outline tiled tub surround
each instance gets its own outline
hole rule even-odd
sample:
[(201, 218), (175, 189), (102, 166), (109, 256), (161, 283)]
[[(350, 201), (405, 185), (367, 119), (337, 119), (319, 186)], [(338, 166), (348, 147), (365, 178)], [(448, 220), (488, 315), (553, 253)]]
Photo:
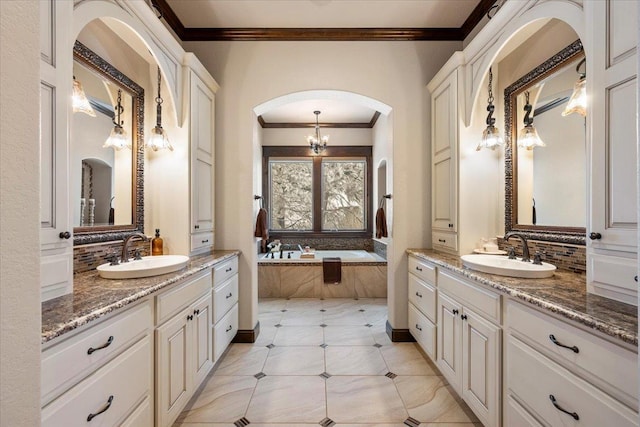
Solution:
[(305, 246), (319, 250), (364, 250), (368, 252), (374, 251), (374, 241), (370, 238), (332, 238), (321, 237), (317, 238), (279, 238), (282, 244), (296, 246), (299, 244), (304, 247)]
[(65, 295), (42, 303), (42, 327), (41, 340), (43, 344), (59, 336), (83, 326), (92, 321), (130, 304), (221, 262), (238, 255), (239, 251), (232, 250), (228, 251), (216, 250), (209, 254), (191, 257), (189, 264), (180, 271), (152, 277), (136, 279), (116, 280), (102, 279), (95, 270), (74, 275), (74, 290), (72, 294)]
[[(582, 273), (586, 272), (586, 247), (578, 245), (549, 242), (532, 240), (528, 240), (528, 246), (532, 256), (537, 252), (541, 252), (543, 261), (553, 264), (558, 268), (575, 272)], [(522, 256), (522, 243), (520, 239), (516, 238), (512, 238), (507, 242), (501, 236), (497, 240), (500, 249), (506, 250), (510, 247), (514, 247), (518, 256)]]
[(476, 272), (465, 267), (458, 256), (441, 253), (426, 249), (408, 249), (407, 253), (435, 264), (440, 267), (455, 272), (486, 286), (517, 299), (564, 317), (634, 346), (638, 346), (638, 328), (637, 307), (631, 305), (586, 293), (586, 275), (581, 273), (557, 270), (551, 278), (543, 279), (521, 279)]
[(387, 298), (387, 262), (375, 254), (371, 254), (376, 261), (342, 261), (342, 280), (340, 284), (323, 284), (322, 259), (289, 261), (287, 259), (259, 260), (258, 265), (258, 294), (260, 298)]

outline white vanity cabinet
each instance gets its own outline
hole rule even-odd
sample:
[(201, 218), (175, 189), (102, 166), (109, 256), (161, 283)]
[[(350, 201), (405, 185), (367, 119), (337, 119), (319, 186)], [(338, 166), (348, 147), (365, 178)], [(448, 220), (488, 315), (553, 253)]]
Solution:
[(610, 298), (637, 305), (637, 282), (633, 279), (637, 274), (637, 140), (637, 72), (638, 2), (604, 0), (584, 3), (590, 45), (592, 46), (592, 60), (587, 62), (587, 89), (590, 98), (587, 124), (591, 123), (592, 134), (589, 140), (590, 197), (587, 233), (588, 249), (587, 257), (588, 291)]
[(408, 281), (409, 301), (408, 311), (409, 329), (411, 334), (429, 357), (435, 362), (436, 358), (436, 324), (437, 320), (436, 297), (436, 268), (413, 257), (409, 257), (408, 265), (409, 269)]
[(213, 277), (213, 314), (211, 327), (213, 332), (213, 361), (217, 361), (224, 352), (235, 336), (238, 330), (238, 257), (235, 256), (230, 259), (214, 266)]
[(185, 75), (188, 79), (189, 95), (190, 174), (190, 212), (190, 234), (191, 238), (190, 249), (191, 253), (199, 253), (213, 248), (214, 236), (214, 175), (215, 93), (219, 86), (198, 60), (192, 53), (185, 53)]
[(637, 425), (638, 394), (637, 353), (634, 349), (624, 347), (514, 301), (508, 301), (507, 306), (507, 336), (505, 344), (505, 425), (578, 425), (598, 426), (602, 425), (629, 426)]
[(42, 353), (41, 393), (42, 397), (42, 426), (83, 425), (91, 419), (101, 425), (118, 425), (153, 426), (154, 375), (153, 366), (153, 310), (150, 300), (139, 304), (64, 339), (44, 346)]
[(156, 321), (158, 326), (156, 331), (156, 426), (171, 426), (213, 365), (211, 327), (212, 312), (211, 295), (212, 276), (210, 270), (204, 274), (156, 296)]
[(69, 55), (71, 31), (68, 25), (55, 25), (59, 22), (68, 22), (73, 13), (73, 3), (50, 0), (40, 1), (40, 43), (41, 47), (40, 76), (40, 197), (41, 289), (42, 301), (48, 300), (71, 292), (73, 288), (72, 226), (69, 208), (69, 134), (67, 124), (69, 114), (68, 95), (71, 91), (72, 62)]

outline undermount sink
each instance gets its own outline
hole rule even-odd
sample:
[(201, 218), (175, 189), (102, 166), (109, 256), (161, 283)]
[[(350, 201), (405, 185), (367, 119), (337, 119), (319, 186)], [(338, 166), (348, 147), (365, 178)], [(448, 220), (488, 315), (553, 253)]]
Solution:
[(131, 260), (125, 263), (121, 263), (117, 265), (103, 264), (97, 267), (98, 272), (101, 277), (108, 279), (128, 279), (148, 277), (164, 274), (180, 270), (186, 266), (189, 261), (189, 257), (182, 255), (163, 255), (159, 256), (146, 256), (139, 260)]
[(464, 265), (471, 269), (491, 274), (521, 278), (547, 278), (553, 276), (556, 267), (551, 264), (543, 262), (541, 266), (530, 262), (524, 262), (520, 259), (510, 259), (506, 256), (496, 255), (473, 254), (460, 256)]

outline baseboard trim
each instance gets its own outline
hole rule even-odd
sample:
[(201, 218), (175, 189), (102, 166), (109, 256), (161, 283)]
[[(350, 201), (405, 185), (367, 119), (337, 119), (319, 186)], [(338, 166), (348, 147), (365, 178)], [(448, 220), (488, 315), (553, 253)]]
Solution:
[(387, 319), (386, 326), (386, 332), (392, 342), (414, 342), (416, 341), (410, 333), (409, 329), (393, 329), (388, 320)]
[(261, 323), (257, 322), (255, 328), (251, 330), (238, 330), (236, 335), (232, 341), (232, 343), (254, 343), (256, 340), (260, 332), (260, 324)]

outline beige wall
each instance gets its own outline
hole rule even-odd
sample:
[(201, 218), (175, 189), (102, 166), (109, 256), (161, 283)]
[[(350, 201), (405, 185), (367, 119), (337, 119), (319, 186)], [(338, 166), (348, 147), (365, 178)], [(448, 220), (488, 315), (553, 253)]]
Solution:
[(249, 302), (257, 298), (257, 283), (255, 249), (252, 233), (255, 223), (255, 207), (252, 196), (256, 190), (253, 137), (254, 119), (253, 108), (271, 99), (295, 92), (310, 90), (335, 90), (352, 92), (383, 102), (393, 108), (393, 127), (390, 131), (392, 136), (394, 200), (394, 251), (389, 256), (390, 298), (390, 321), (394, 328), (407, 328), (406, 257), (403, 251), (408, 247), (424, 247), (430, 245), (429, 126), (429, 98), (425, 85), (455, 50), (462, 46), (459, 42), (184, 42), (186, 50), (193, 51), (208, 69), (221, 86), (216, 99), (216, 247), (242, 249), (240, 277), (251, 278), (251, 283), (243, 283), (241, 293), (240, 329), (252, 329), (258, 317), (254, 309), (249, 310)]
[(0, 168), (1, 174), (0, 185), (1, 203), (0, 228), (2, 232), (0, 254), (0, 426), (35, 426), (40, 424), (40, 326), (41, 320), (39, 267), (39, 128), (37, 124), (39, 120), (39, 1), (0, 1)]

